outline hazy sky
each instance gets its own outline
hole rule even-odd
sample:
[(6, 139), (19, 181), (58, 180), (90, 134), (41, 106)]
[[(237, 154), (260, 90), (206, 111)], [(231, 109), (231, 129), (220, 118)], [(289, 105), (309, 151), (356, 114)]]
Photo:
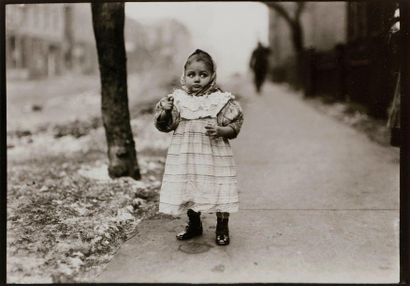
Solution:
[(247, 2), (156, 2), (152, 3), (146, 2), (136, 2), (132, 3), (127, 3), (125, 10), (127, 16), (135, 19), (143, 23), (151, 23), (159, 19), (170, 18), (176, 19), (186, 25), (192, 34), (194, 46), (205, 50), (213, 56), (218, 66), (218, 76), (224, 76), (229, 75), (235, 72), (245, 72), (247, 69), (250, 55), (258, 40), (266, 44), (268, 41), (268, 10), (264, 4)]

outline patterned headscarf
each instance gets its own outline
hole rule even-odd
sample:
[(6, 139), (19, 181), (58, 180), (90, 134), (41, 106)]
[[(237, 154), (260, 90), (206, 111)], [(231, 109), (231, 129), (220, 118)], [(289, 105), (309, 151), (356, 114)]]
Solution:
[[(214, 61), (210, 55), (204, 51), (199, 49), (197, 49), (188, 57), (186, 63), (185, 62), (184, 68), (180, 81), (183, 90), (187, 92), (189, 94), (195, 96), (200, 96), (214, 92), (218, 90), (220, 90), (216, 85), (216, 65)], [(195, 57), (193, 56), (204, 57), (206, 58), (204, 59), (209, 61), (208, 62), (212, 64), (212, 74), (209, 83), (206, 85), (200, 90), (196, 92), (190, 92), (186, 86), (185, 79), (185, 69), (190, 58)]]

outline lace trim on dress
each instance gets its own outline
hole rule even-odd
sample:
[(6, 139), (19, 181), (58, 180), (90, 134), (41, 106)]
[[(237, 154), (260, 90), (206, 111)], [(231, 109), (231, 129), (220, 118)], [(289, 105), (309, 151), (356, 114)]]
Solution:
[(178, 89), (173, 92), (172, 95), (174, 98), (174, 104), (180, 113), (181, 118), (188, 119), (196, 119), (210, 117), (216, 117), (217, 115), (228, 102), (228, 101), (235, 98), (235, 96), (228, 92), (223, 92), (219, 91), (206, 95), (200, 96), (196, 96), (188, 95), (185, 91)]

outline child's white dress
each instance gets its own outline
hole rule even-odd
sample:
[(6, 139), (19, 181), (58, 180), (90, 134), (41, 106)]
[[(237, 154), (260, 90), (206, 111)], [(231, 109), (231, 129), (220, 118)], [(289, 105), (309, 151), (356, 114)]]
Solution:
[(198, 96), (188, 95), (184, 90), (176, 90), (172, 95), (174, 99), (174, 107), (172, 111), (172, 119), (166, 122), (157, 121), (163, 110), (158, 102), (155, 115), (156, 127), (161, 131), (167, 132), (174, 130), (168, 152), (160, 195), (159, 211), (167, 214), (178, 215), (188, 210), (212, 212), (237, 212), (239, 205), (235, 164), (231, 147), (228, 140), (221, 137), (211, 137), (206, 134), (205, 126), (209, 123), (233, 127), (236, 136), (239, 132), (243, 121), (243, 112), (231, 93), (218, 91), (208, 95)]

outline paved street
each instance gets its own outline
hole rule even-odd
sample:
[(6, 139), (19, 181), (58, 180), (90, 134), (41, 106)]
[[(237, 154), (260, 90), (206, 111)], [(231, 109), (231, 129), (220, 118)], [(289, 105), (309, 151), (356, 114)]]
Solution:
[(204, 236), (189, 242), (180, 242), (175, 239), (175, 234), (184, 228), (186, 218), (173, 219), (159, 216), (141, 223), (138, 227), (138, 234), (124, 244), (102, 274), (97, 278), (97, 282), (174, 282), (197, 283), (284, 282), (397, 283), (399, 279), (399, 165), (397, 150), (380, 146), (370, 141), (366, 136), (336, 120), (318, 112), (286, 88), (270, 84), (265, 86), (262, 96), (255, 95), (249, 83), (241, 85), (244, 98), (245, 123), (239, 137), (232, 142), (237, 163), (240, 189), (240, 212), (230, 215), (231, 244), (225, 248), (214, 244), (215, 215), (209, 214), (204, 215)]

